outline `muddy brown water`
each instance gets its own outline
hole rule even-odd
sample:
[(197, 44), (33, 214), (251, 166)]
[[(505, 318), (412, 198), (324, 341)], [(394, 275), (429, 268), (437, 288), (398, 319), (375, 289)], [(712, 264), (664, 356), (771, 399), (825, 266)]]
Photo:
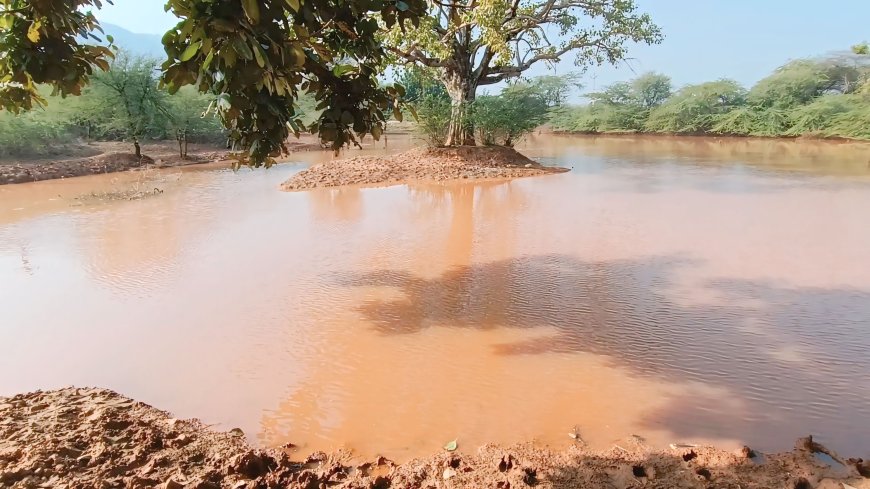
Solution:
[[(106, 386), (184, 417), (198, 417), (221, 428), (241, 427), (253, 442), (275, 447), (291, 441), (302, 453), (348, 447), (365, 456), (383, 454), (400, 460), (436, 451), (453, 438), (465, 451), (487, 442), (509, 443), (527, 440), (560, 447), (574, 442), (567, 435), (575, 429), (588, 444), (602, 448), (641, 436), (651, 444), (716, 442), (730, 448), (745, 443), (763, 450), (783, 450), (807, 432), (848, 456), (870, 454), (870, 146), (838, 143), (686, 138), (607, 138), (536, 135), (521, 148), (529, 156), (574, 168), (565, 174), (503, 182), (432, 184), (282, 193), (278, 183), (326, 154), (306, 153), (269, 170), (231, 172), (216, 166), (109, 175), (0, 187), (0, 395), (73, 384)], [(117, 201), (104, 196), (132, 188), (162, 188), (163, 194), (141, 200)], [(389, 151), (403, 150), (411, 142), (395, 137)]]

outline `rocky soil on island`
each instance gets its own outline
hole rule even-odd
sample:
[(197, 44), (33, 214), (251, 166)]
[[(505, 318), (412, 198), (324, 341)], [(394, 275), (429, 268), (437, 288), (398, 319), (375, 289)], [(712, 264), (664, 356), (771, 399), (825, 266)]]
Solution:
[(298, 173), (281, 185), (282, 190), (295, 191), (324, 187), (333, 187), (351, 185), (384, 185), (399, 184), (411, 181), (436, 181), (513, 178), (544, 175), (569, 171), (565, 168), (545, 166), (524, 156), (511, 148), (495, 146), (466, 147), (418, 148), (397, 154), (385, 156), (359, 156), (320, 163)]
[(733, 454), (710, 447), (674, 445), (664, 450), (649, 448), (639, 437), (605, 451), (588, 450), (579, 442), (568, 450), (556, 452), (526, 444), (509, 447), (487, 445), (475, 450), (462, 446), (458, 452), (444, 452), (398, 465), (382, 457), (363, 463), (348, 452), (315, 453), (302, 462), (292, 461), (282, 448), (262, 449), (250, 446), (241, 430), (215, 431), (195, 420), (175, 419), (170, 414), (103, 388), (69, 388), (0, 398), (0, 488), (142, 488), (159, 487), (168, 489), (249, 488), (457, 488), (478, 487), (507, 489), (530, 487), (553, 488), (707, 488), (870, 489), (870, 463), (858, 459), (844, 460), (808, 438), (800, 439), (792, 452), (766, 455), (745, 448)]

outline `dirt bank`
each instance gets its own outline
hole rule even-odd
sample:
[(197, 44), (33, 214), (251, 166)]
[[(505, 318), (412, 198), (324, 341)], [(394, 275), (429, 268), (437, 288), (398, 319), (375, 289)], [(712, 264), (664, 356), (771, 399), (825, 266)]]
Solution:
[(0, 184), (10, 184), (115, 172), (146, 167), (163, 167), (180, 166), (217, 161), (227, 159), (227, 152), (221, 146), (192, 144), (188, 147), (188, 157), (184, 159), (180, 158), (177, 151), (177, 144), (173, 141), (142, 143), (142, 160), (135, 157), (129, 144), (117, 142), (97, 142), (68, 147), (65, 155), (60, 155), (48, 158), (30, 159), (25, 158), (0, 160)]
[[(95, 142), (88, 144), (69, 145), (57, 150), (57, 154), (50, 157), (34, 158), (8, 158), (0, 159), (0, 184), (10, 184), (122, 171), (140, 168), (144, 166), (161, 168), (190, 165), (228, 160), (230, 154), (222, 145), (206, 144), (189, 144), (187, 158), (179, 158), (177, 143), (172, 141), (143, 142), (142, 149), (143, 157), (141, 161), (131, 152), (131, 144), (120, 142)], [(294, 138), (286, 142), (289, 152), (320, 151), (322, 147), (316, 136), (305, 134), (298, 139)]]
[(591, 488), (794, 488), (799, 489), (870, 488), (870, 466), (864, 462), (827, 463), (816, 453), (825, 449), (803, 438), (792, 452), (770, 455), (756, 454), (747, 449), (736, 454), (705, 447), (676, 446), (664, 451), (650, 450), (638, 437), (602, 453), (585, 450), (580, 442), (572, 449), (556, 453), (527, 444), (508, 448), (488, 445), (469, 453), (442, 453), (398, 465), (382, 458), (365, 463), (354, 462), (349, 453), (315, 454), (303, 462), (291, 462), (283, 450), (251, 448), (240, 431), (216, 432), (193, 420), (179, 420), (162, 411), (107, 390), (70, 388), (0, 398), (0, 487), (24, 488), (47, 487), (92, 488), (137, 487), (189, 488), (252, 488), (275, 487), (308, 488), (400, 488), (471, 487), (518, 488), (534, 486), (548, 488), (586, 487)]
[(510, 148), (502, 147), (459, 147), (455, 148), (419, 148), (395, 155), (385, 156), (359, 157), (329, 161), (311, 167), (298, 173), (282, 184), (281, 188), (288, 191), (305, 190), (320, 187), (331, 187), (347, 185), (367, 185), (396, 184), (411, 181), (437, 181), (467, 179), (511, 178), (542, 175), (569, 171), (563, 168), (543, 166)]

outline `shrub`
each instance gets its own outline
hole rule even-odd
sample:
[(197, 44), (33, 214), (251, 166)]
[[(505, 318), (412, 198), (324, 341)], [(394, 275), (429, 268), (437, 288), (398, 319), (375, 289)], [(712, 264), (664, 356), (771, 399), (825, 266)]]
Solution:
[(418, 117), (418, 131), (422, 134), (426, 141), (431, 146), (441, 146), (445, 143), (451, 114), (451, 104), (450, 100), (443, 97), (429, 95), (422, 98), (416, 105), (416, 110)]
[(501, 144), (512, 147), (516, 142), (542, 124), (547, 121), (549, 110), (546, 100), (533, 87), (524, 85), (519, 87), (508, 87), (502, 94), (495, 96), (481, 96), (474, 102), (471, 113), (471, 119), (477, 133), (478, 142), (486, 145)]
[(32, 157), (58, 153), (62, 146), (75, 140), (75, 135), (70, 126), (54, 107), (61, 98), (49, 98), (49, 106), (45, 109), (37, 109), (18, 115), (14, 115), (5, 111), (0, 112), (0, 157), (16, 156), (23, 157)]
[(686, 86), (658, 107), (652, 110), (645, 124), (645, 129), (654, 132), (677, 133), (702, 133), (711, 131), (719, 116), (745, 104), (745, 91), (736, 81), (724, 79), (718, 81)]

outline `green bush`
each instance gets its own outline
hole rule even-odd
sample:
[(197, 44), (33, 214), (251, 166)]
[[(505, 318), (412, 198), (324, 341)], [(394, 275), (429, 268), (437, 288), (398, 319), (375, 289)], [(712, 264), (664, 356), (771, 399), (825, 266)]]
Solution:
[(790, 63), (777, 69), (774, 73), (758, 82), (749, 92), (747, 98), (749, 103), (754, 106), (765, 107), (783, 108), (787, 109), (808, 103), (831, 88), (832, 82), (825, 66), (820, 63), (807, 60), (798, 60)]
[(50, 97), (49, 106), (44, 109), (37, 109), (17, 115), (4, 111), (0, 111), (0, 157), (34, 157), (55, 154), (61, 152), (62, 146), (71, 142), (76, 139), (74, 130), (63, 113), (57, 110), (57, 102), (62, 100), (58, 97)]
[(548, 120), (549, 108), (546, 100), (532, 85), (510, 86), (497, 96), (481, 96), (474, 102), (471, 112), (471, 120), (474, 125), (477, 136), (478, 142), (487, 145), (499, 144), (511, 147), (524, 136)]
[(644, 126), (646, 130), (654, 132), (675, 133), (690, 133), (694, 134), (710, 132), (720, 116), (732, 110), (745, 104), (746, 92), (738, 83), (732, 80), (723, 79), (718, 81), (686, 86), (668, 99), (664, 103), (652, 110)]
[(862, 95), (856, 95), (852, 96), (843, 96), (848, 98), (848, 110), (839, 113), (833, 117), (829, 126), (824, 135), (831, 137), (842, 137), (860, 139), (870, 139), (870, 97)]
[(415, 105), (418, 118), (417, 128), (427, 142), (431, 146), (441, 146), (445, 143), (451, 114), (451, 104), (450, 100), (440, 96), (426, 95)]

